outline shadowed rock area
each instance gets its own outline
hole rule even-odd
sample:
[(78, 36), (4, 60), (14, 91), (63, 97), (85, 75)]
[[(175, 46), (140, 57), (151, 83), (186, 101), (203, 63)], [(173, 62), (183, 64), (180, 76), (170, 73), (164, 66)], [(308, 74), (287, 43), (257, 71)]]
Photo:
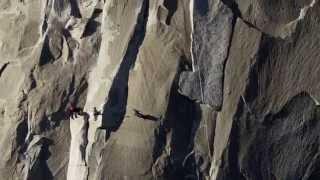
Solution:
[(205, 0), (205, 1), (196, 0), (194, 3), (193, 24), (192, 43), (191, 51), (193, 64), (193, 72), (185, 72), (181, 75), (180, 82), (180, 89), (181, 93), (201, 103), (207, 104), (220, 111), (222, 105), (223, 83), (223, 74), (225, 61), (227, 57), (231, 35), (233, 22), (233, 15), (231, 10), (224, 4), (218, 1)]

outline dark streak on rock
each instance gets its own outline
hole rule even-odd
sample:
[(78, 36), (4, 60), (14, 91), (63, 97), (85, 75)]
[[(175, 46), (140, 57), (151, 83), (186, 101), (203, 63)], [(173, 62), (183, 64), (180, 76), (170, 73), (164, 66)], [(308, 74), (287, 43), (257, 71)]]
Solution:
[(138, 55), (139, 49), (145, 37), (146, 29), (147, 22), (149, 13), (149, 0), (144, 0), (138, 18), (132, 38), (129, 42), (127, 50), (123, 59), (120, 65), (120, 67), (114, 79), (109, 93), (107, 102), (104, 106), (103, 109), (102, 126), (105, 128), (109, 128), (110, 124), (113, 124), (111, 129), (115, 130), (119, 127), (124, 117), (126, 110), (128, 91), (128, 87), (129, 73), (131, 69), (134, 65)]
[(102, 25), (101, 24), (101, 23), (95, 20), (98, 16), (99, 17), (102, 12), (102, 10), (100, 9), (95, 9), (91, 17), (85, 27), (85, 29), (81, 37), (82, 38), (89, 36), (91, 36), (95, 31), (96, 33), (97, 28)]
[(164, 6), (166, 7), (169, 12), (168, 16), (166, 20), (166, 24), (169, 25), (171, 24), (171, 20), (173, 16), (177, 9), (178, 4), (177, 0), (165, 0), (164, 2)]
[(4, 71), (10, 63), (8, 62), (4, 64), (0, 67), (0, 78), (1, 76), (2, 75)]

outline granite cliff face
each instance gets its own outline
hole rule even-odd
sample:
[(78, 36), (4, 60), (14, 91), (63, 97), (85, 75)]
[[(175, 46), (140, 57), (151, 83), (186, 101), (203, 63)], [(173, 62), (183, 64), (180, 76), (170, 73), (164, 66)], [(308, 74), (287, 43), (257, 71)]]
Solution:
[[(85, 0), (0, 0), (0, 179), (7, 180), (174, 180), (192, 179), (197, 180), (320, 180), (320, 106), (320, 32), (320, 0), (289, 1), (285, 0)], [(70, 102), (82, 110), (74, 119), (69, 117)]]

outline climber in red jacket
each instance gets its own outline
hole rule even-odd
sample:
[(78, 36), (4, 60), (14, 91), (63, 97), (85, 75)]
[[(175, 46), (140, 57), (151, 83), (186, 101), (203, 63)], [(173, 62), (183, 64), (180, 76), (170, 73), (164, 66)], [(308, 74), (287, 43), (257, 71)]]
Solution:
[(67, 116), (71, 118), (72, 119), (77, 118), (77, 115), (81, 115), (83, 114), (83, 110), (80, 108), (75, 106), (74, 103), (69, 103), (67, 107), (67, 111), (66, 112)]

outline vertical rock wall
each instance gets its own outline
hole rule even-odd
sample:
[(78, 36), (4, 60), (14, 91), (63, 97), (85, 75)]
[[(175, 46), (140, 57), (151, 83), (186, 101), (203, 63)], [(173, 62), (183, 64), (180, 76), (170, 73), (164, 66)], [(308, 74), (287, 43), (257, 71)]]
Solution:
[[(320, 2), (316, 0), (293, 1), (247, 0), (73, 0), (12, 0), (0, 0), (0, 179), (17, 180), (110, 180), (185, 179), (206, 180), (255, 179), (259, 180), (290, 179), (319, 180), (319, 139), (318, 130), (320, 89), (319, 80), (320, 36)], [(82, 110), (73, 120), (68, 111), (70, 103)]]

